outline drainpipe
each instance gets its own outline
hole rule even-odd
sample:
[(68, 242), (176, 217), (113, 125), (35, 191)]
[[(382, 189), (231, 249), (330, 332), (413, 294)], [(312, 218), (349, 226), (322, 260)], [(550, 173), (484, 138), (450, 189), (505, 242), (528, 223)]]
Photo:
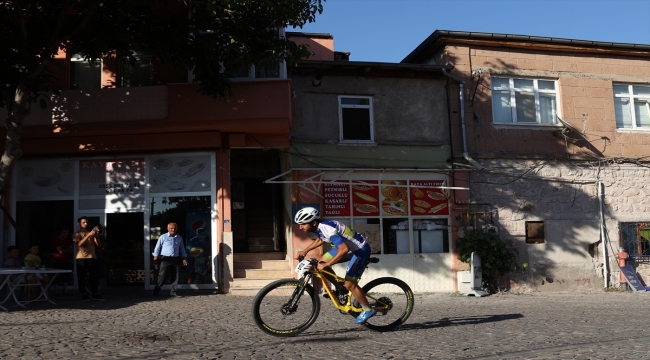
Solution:
[[(461, 79), (450, 74), (445, 70), (447, 69), (442, 69), (442, 73), (449, 78), (457, 82), (460, 86), (460, 112), (462, 129), (463, 147), (463, 157), (472, 165), (478, 170), (483, 170), (484, 167), (468, 155), (468, 150), (466, 133), (465, 112), (464, 85)], [(453, 148), (452, 151), (453, 154)]]
[(603, 198), (604, 194), (603, 189), (603, 185), (601, 181), (598, 181), (597, 185), (598, 187), (598, 197), (600, 216), (600, 236), (602, 240), (603, 250), (603, 266), (604, 288), (607, 288), (609, 285), (609, 271), (607, 249), (607, 244), (604, 227), (604, 223)]

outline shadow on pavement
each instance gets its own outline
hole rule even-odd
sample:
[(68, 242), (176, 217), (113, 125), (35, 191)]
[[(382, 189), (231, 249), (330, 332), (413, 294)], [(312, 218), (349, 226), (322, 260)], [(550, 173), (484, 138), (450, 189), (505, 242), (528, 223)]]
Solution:
[[(44, 301), (39, 301), (30, 303), (24, 308), (15, 305), (13, 301), (6, 302), (4, 306), (8, 308), (10, 312), (29, 311), (43, 311), (52, 310), (75, 309), (110, 310), (125, 308), (141, 303), (154, 302), (183, 300), (169, 296), (169, 290), (161, 290), (160, 295), (155, 298), (152, 291), (144, 290), (141, 286), (135, 287), (129, 286), (127, 287), (113, 287), (101, 291), (101, 294), (108, 300), (104, 301), (82, 301), (78, 292), (70, 291), (65, 295), (57, 294), (53, 294), (53, 300), (57, 305)], [(215, 295), (222, 295), (214, 290), (180, 290), (176, 292), (183, 297), (188, 297)]]
[(478, 324), (512, 320), (525, 317), (521, 314), (503, 314), (501, 315), (492, 315), (457, 318), (443, 318), (437, 321), (432, 321), (421, 323), (411, 323), (404, 324), (394, 331), (396, 331), (427, 329), (452, 326), (461, 326)]

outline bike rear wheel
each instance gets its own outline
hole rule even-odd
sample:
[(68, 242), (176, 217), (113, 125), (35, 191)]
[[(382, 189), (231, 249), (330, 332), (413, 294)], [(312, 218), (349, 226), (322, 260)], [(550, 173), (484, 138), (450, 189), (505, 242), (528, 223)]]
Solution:
[(320, 300), (312, 287), (307, 284), (303, 291), (299, 291), (302, 285), (302, 281), (293, 279), (283, 279), (271, 283), (263, 288), (255, 297), (253, 303), (252, 311), (255, 323), (262, 331), (275, 336), (293, 336), (305, 330), (314, 323), (318, 316), (320, 309)]
[(401, 280), (394, 278), (386, 277), (373, 280), (367, 284), (362, 288), (369, 302), (369, 305), (377, 309), (377, 314), (364, 323), (366, 327), (372, 330), (381, 332), (390, 331), (396, 328), (405, 322), (411, 314), (414, 304), (414, 296), (412, 291), (408, 285)]

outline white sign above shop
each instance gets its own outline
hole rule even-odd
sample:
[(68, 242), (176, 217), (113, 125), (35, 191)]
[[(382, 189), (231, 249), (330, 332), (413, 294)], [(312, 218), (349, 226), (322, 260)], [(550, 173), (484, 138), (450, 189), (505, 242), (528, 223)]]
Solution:
[(129, 158), (125, 159), (101, 159), (79, 160), (79, 195), (105, 195), (109, 194), (124, 195), (143, 194), (144, 190), (145, 182), (144, 178), (145, 162), (144, 158)]

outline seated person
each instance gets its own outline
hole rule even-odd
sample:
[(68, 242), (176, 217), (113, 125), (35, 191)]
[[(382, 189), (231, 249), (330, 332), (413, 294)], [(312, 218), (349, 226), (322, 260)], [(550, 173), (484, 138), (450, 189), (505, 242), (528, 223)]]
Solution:
[[(38, 255), (39, 250), (39, 246), (34, 244), (29, 247), (29, 254), (25, 257), (24, 261), (25, 267), (29, 268), (40, 269), (42, 264), (41, 263), (41, 259)], [(50, 283), (50, 277), (46, 274), (30, 274), (28, 281), (33, 284), (41, 283), (44, 288)], [(32, 285), (30, 288), (31, 297), (32, 299), (38, 296), (38, 287)], [(47, 288), (46, 293), (48, 298), (50, 297), (49, 288)]]
[(19, 259), (19, 248), (16, 246), (9, 246), (7, 249), (7, 253), (8, 257), (4, 264), (5, 268), (19, 268), (21, 267), (21, 263)]
[[(53, 266), (54, 269), (73, 270), (73, 249), (72, 242), (69, 236), (70, 232), (68, 229), (64, 228), (59, 233), (59, 235), (52, 240), (51, 247)], [(71, 279), (71, 273), (61, 273), (55, 280), (53, 287), (56, 293), (56, 285), (60, 285), (62, 288), (61, 294), (66, 295), (67, 291), (67, 286)]]
[[(16, 246), (9, 246), (7, 249), (7, 258), (4, 263), (4, 267), (9, 268), (21, 268), (21, 263), (19, 259), (19, 248)], [(11, 275), (11, 281), (15, 282), (20, 281), (21, 275), (17, 274), (18, 275)], [(0, 279), (1, 284), (3, 279)]]

